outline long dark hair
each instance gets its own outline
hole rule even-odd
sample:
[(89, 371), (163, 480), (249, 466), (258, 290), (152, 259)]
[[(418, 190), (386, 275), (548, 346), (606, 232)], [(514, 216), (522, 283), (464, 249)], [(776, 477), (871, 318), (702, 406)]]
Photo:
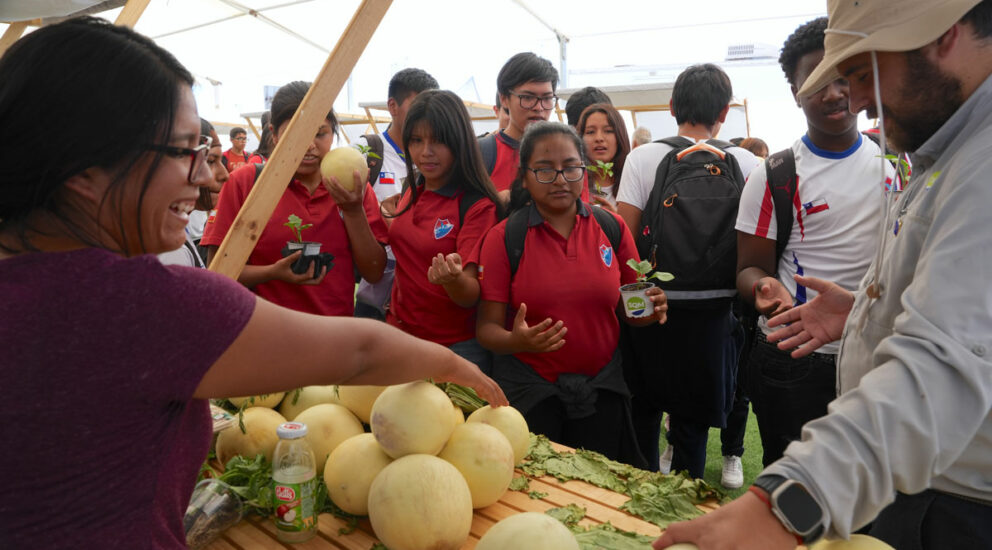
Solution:
[(612, 194), (616, 198), (622, 173), (626, 158), (630, 151), (631, 147), (625, 123), (620, 113), (609, 103), (597, 103), (589, 106), (583, 111), (576, 127), (580, 137), (584, 135), (586, 125), (589, 117), (596, 113), (603, 113), (606, 117), (609, 124), (613, 129), (617, 144), (617, 150), (612, 160), (613, 164), (613, 183)]
[[(304, 81), (293, 81), (280, 87), (273, 97), (270, 110), (271, 125), (273, 133), (277, 132), (279, 127), (293, 117), (310, 88), (311, 83)], [(327, 114), (326, 120), (330, 122), (332, 133), (337, 134), (338, 128), (338, 121), (332, 108)]]
[[(112, 178), (102, 203), (115, 204), (125, 252), (128, 248), (123, 219), (123, 189), (127, 176), (147, 153), (152, 155), (139, 195), (138, 228), (141, 224), (140, 205), (164, 153), (150, 153), (145, 146), (170, 138), (182, 86), (192, 86), (193, 76), (168, 52), (135, 31), (93, 17), (79, 17), (41, 28), (16, 42), (0, 60), (0, 211), (0, 231), (11, 231), (20, 250), (35, 250), (27, 236), (28, 232), (45, 233), (45, 227), (32, 227), (28, 219), (33, 212), (44, 211), (61, 220), (76, 239), (90, 246), (104, 247), (96, 236), (71, 222), (71, 217), (57, 198), (66, 180), (92, 167), (106, 169)], [(12, 252), (19, 251), (3, 243), (0, 248)], [(139, 231), (139, 243), (144, 251), (144, 241)], [(60, 134), (55, 140), (51, 135), (52, 130)]]
[[(402, 140), (407, 171), (411, 175), (415, 173), (409, 146), (412, 133), (421, 122), (427, 123), (434, 139), (449, 148), (455, 161), (448, 181), (456, 182), (467, 193), (473, 193), (488, 198), (496, 205), (498, 218), (503, 218), (503, 208), (493, 184), (487, 172), (468, 112), (462, 100), (453, 92), (445, 90), (426, 90), (418, 94), (409, 107), (403, 128)], [(394, 217), (403, 214), (415, 203), (422, 191), (419, 184), (410, 186), (411, 199), (404, 209), (396, 213)]]
[(578, 135), (573, 128), (563, 123), (555, 121), (540, 121), (527, 126), (520, 143), (520, 163), (517, 174), (511, 185), (510, 201), (508, 211), (512, 212), (527, 205), (531, 200), (531, 194), (524, 188), (523, 184), (530, 161), (537, 143), (548, 136), (557, 135), (563, 135), (571, 139), (584, 163), (586, 158), (583, 140)]

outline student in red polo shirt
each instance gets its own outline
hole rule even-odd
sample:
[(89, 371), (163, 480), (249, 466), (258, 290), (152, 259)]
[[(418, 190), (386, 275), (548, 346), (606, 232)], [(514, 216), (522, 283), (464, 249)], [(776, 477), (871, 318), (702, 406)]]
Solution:
[[(511, 189), (511, 211), (526, 208), (529, 224), (516, 274), (511, 273), (505, 238), (507, 222), (500, 222), (485, 238), (479, 264), (482, 299), (479, 309), (477, 336), (481, 344), (495, 353), (493, 375), (514, 407), (524, 415), (531, 430), (566, 445), (595, 450), (611, 458), (635, 464), (646, 464), (639, 452), (630, 419), (629, 392), (624, 381), (620, 362), (617, 311), (620, 300), (619, 286), (636, 281), (636, 273), (624, 265), (628, 259), (639, 260), (634, 241), (625, 224), (616, 223), (621, 237), (616, 251), (588, 205), (580, 200), (585, 166), (582, 141), (571, 127), (555, 122), (540, 122), (528, 127), (521, 143), (521, 167)], [(650, 292), (655, 314), (636, 323), (664, 322), (667, 305), (664, 293), (657, 287)]]
[[(330, 149), (337, 123), (332, 110), (320, 128), (261, 234), (238, 281), (271, 302), (296, 310), (323, 315), (353, 315), (356, 267), (366, 280), (377, 281), (382, 275), (385, 264), (385, 252), (381, 243), (387, 242), (387, 230), (380, 215), (377, 201), (370, 188), (356, 175), (354, 191), (347, 191), (336, 181), (323, 180), (319, 170), (321, 159)], [(212, 258), (245, 201), (257, 177), (256, 167), (250, 166), (233, 173), (222, 189), (215, 215), (208, 219), (201, 244), (208, 247), (208, 259)], [(289, 216), (294, 214), (313, 226), (302, 231), (303, 240), (323, 243), (320, 250), (334, 255), (332, 268), (315, 275), (315, 263), (305, 274), (296, 274), (290, 268), (302, 252), (283, 257), (281, 251), (288, 241), (295, 240), (295, 234), (285, 224)], [(309, 83), (298, 81), (282, 86), (273, 98), (271, 110), (274, 141), (278, 141), (309, 88)]]
[(403, 130), (403, 145), (408, 173), (413, 174), (414, 164), (420, 172), (415, 184), (403, 192), (389, 228), (390, 243), (396, 258), (395, 280), (386, 321), (413, 335), (447, 346), (463, 357), (475, 363), (485, 372), (490, 372), (490, 354), (475, 341), (475, 313), (479, 295), (479, 283), (476, 277), (478, 246), (486, 232), (498, 222), (501, 212), (496, 192), (485, 170), (468, 113), (461, 99), (450, 91), (429, 90), (419, 93), (409, 107)]

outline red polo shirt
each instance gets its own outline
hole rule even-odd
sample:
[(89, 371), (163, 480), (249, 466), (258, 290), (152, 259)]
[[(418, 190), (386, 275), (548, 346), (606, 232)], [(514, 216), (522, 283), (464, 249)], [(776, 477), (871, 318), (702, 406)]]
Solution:
[(233, 149), (229, 149), (223, 152), (223, 155), (226, 160), (225, 166), (230, 173), (245, 165), (249, 162), (249, 155), (246, 151), (240, 154), (234, 152)]
[(532, 367), (543, 377), (553, 383), (561, 373), (576, 373), (593, 376), (610, 360), (619, 343), (619, 327), (615, 309), (620, 299), (619, 286), (636, 281), (636, 273), (624, 264), (630, 258), (640, 261), (632, 236), (623, 221), (617, 216), (623, 235), (619, 252), (613, 250), (607, 237), (584, 203), (580, 203), (576, 223), (568, 238), (564, 238), (543, 219), (535, 207), (529, 206), (529, 227), (518, 269), (511, 282), (509, 262), (505, 245), (505, 219), (488, 233), (481, 250), (480, 273), (481, 299), (507, 304), (507, 331), (521, 303), (527, 304), (526, 322), (532, 326), (549, 317), (555, 321), (563, 321), (568, 330), (565, 344), (560, 350), (544, 353), (519, 353), (514, 356)]
[[(322, 184), (312, 194), (295, 178), (289, 184), (262, 232), (248, 260), (247, 265), (271, 265), (282, 258), (281, 251), (288, 241), (296, 239), (293, 231), (284, 225), (289, 215), (293, 213), (314, 226), (302, 231), (304, 241), (322, 242), (321, 252), (328, 252), (334, 255), (333, 266), (320, 285), (298, 285), (276, 280), (257, 285), (253, 290), (260, 296), (276, 304), (296, 310), (315, 314), (349, 316), (353, 315), (355, 287), (354, 265), (347, 232), (338, 207)], [(222, 188), (215, 214), (207, 220), (201, 245), (220, 245), (252, 188), (256, 177), (254, 164), (232, 173), (229, 179)], [(370, 187), (365, 187), (364, 208), (374, 235), (379, 242), (387, 242), (388, 232), (381, 218), (377, 201)]]
[[(520, 142), (508, 136), (505, 131), (501, 130), (494, 135), (497, 146), (497, 155), (493, 171), (490, 177), (497, 191), (502, 191), (510, 189), (513, 181), (516, 177), (519, 169), (520, 160), (519, 151)], [(583, 182), (580, 198), (583, 202), (589, 203), (590, 198), (588, 188), (588, 174), (583, 177)]]
[[(464, 188), (453, 182), (436, 191), (423, 190), (411, 208), (393, 220), (389, 228), (390, 245), (396, 258), (396, 268), (390, 308), (387, 314), (387, 322), (417, 337), (446, 345), (474, 338), (476, 308), (463, 308), (452, 301), (442, 286), (430, 283), (426, 275), (433, 259), (439, 253), (446, 255), (455, 251), (462, 257), (463, 267), (475, 262), (482, 238), (497, 222), (496, 206), (487, 198), (478, 199), (465, 214), (463, 225), (459, 226), (459, 204)], [(411, 195), (409, 189), (400, 200), (396, 211), (401, 211), (409, 203)]]

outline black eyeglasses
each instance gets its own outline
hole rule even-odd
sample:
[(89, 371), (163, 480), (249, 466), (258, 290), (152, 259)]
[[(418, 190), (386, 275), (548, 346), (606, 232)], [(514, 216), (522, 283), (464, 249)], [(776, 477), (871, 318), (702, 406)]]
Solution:
[(560, 173), (566, 182), (576, 182), (584, 178), (586, 170), (586, 166), (568, 166), (560, 170), (549, 168), (542, 168), (536, 169), (528, 168), (526, 169), (534, 173), (535, 178), (539, 183), (546, 184), (554, 183), (557, 179)]
[(194, 148), (186, 148), (155, 144), (150, 144), (145, 147), (149, 150), (159, 152), (178, 157), (186, 156), (190, 156), (191, 162), (187, 177), (188, 183), (193, 183), (195, 177), (199, 174), (199, 170), (206, 166), (206, 158), (214, 140), (209, 136), (204, 135), (199, 138), (200, 145)]
[(511, 91), (510, 94), (518, 97), (520, 106), (525, 109), (532, 109), (540, 102), (543, 109), (552, 109), (554, 106), (558, 96), (544, 96), (540, 97), (532, 94), (519, 94)]

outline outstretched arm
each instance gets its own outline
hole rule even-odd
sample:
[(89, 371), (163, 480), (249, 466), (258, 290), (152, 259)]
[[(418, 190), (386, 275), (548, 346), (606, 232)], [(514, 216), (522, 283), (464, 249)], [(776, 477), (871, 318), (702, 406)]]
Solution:
[(817, 278), (796, 275), (795, 280), (800, 284), (815, 291), (819, 294), (811, 301), (769, 319), (769, 327), (785, 325), (767, 336), (770, 342), (778, 341), (778, 349), (787, 350), (792, 349), (792, 358), (799, 358), (807, 355), (826, 344), (840, 339), (846, 321), (854, 302), (854, 295), (837, 284)]

